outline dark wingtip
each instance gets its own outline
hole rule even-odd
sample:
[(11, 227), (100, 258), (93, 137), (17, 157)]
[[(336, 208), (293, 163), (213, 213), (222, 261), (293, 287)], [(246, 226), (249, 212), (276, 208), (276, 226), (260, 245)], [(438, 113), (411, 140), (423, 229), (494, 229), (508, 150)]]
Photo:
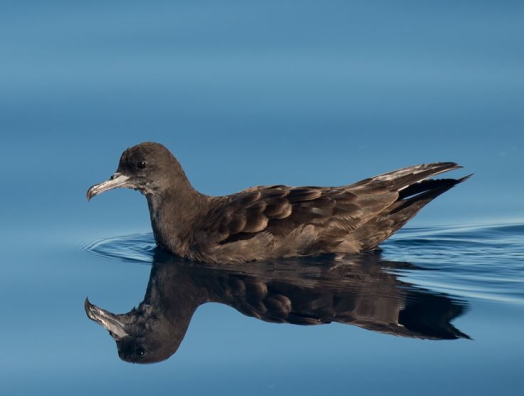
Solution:
[(475, 174), (472, 173), (470, 174), (465, 176), (457, 180), (457, 184), (460, 183), (461, 183), (467, 180)]
[(442, 170), (448, 171), (455, 170), (463, 168), (463, 166), (455, 162), (450, 161), (448, 162), (443, 162), (437, 163)]
[(451, 167), (457, 167), (462, 168), (462, 166), (457, 163), (453, 161), (443, 161), (445, 162), (440, 162), (441, 165)]

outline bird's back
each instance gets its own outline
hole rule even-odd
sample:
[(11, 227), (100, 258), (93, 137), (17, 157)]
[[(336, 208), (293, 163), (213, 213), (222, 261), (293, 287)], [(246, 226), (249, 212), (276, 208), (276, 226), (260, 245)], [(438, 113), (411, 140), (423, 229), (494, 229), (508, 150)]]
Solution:
[(364, 180), (354, 184), (340, 187), (289, 187), (280, 185), (254, 187), (226, 197), (213, 198), (198, 230), (193, 236), (193, 247), (191, 258), (204, 261), (221, 262), (241, 262), (286, 257), (331, 253), (346, 254), (376, 249), (378, 245), (401, 227), (431, 200), (466, 179), (452, 179), (426, 180), (437, 174), (458, 168), (455, 163), (434, 163), (405, 168)]

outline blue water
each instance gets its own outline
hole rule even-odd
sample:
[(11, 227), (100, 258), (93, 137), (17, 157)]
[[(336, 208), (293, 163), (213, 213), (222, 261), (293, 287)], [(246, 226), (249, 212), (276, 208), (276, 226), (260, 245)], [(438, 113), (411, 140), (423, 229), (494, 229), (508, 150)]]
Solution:
[[(403, 280), (431, 290), (437, 293), (441, 292), (451, 296), (470, 300), (493, 301), (524, 306), (524, 224), (492, 224), (491, 225), (405, 228), (381, 245), (382, 249), (378, 258), (373, 254), (371, 259), (364, 257), (364, 262), (377, 267), (387, 267), (386, 272), (391, 272), (397, 275)], [(154, 264), (156, 247), (152, 233), (111, 238), (93, 242), (85, 246), (85, 250), (105, 258), (118, 259), (131, 263)], [(305, 264), (317, 264), (321, 266), (330, 260), (324, 256), (318, 258), (297, 260)], [(283, 260), (279, 265), (292, 267), (295, 260)], [(335, 265), (346, 266), (343, 261)], [(237, 266), (228, 266), (229, 271)], [(350, 256), (349, 260), (355, 259)]]
[[(524, 184), (522, 180), (524, 136), (524, 5), (515, 1), (392, 2), (374, 1), (154, 1), (71, 2), (53, 1), (3, 2), (0, 6), (0, 129), (1, 133), (0, 310), (1, 318), (0, 391), (1, 395), (52, 394), (251, 394), (386, 394), (513, 395), (523, 393), (524, 307)], [(270, 270), (284, 282), (328, 285), (372, 308), (382, 299), (419, 307), (434, 300), (451, 309), (450, 325), (466, 337), (438, 341), (385, 334), (349, 322), (310, 326), (268, 323), (245, 315), (222, 303), (209, 303), (198, 307), (178, 351), (162, 364), (135, 365), (121, 361), (109, 334), (85, 316), (84, 298), (114, 313), (127, 312), (142, 301), (156, 260), (145, 199), (134, 191), (114, 191), (86, 202), (86, 189), (113, 174), (123, 149), (145, 140), (160, 141), (176, 154), (196, 189), (215, 196), (262, 184), (341, 185), (404, 166), (431, 161), (456, 161), (465, 167), (452, 176), (475, 175), (428, 205), (408, 226), (384, 244), (381, 255), (338, 265), (316, 259), (290, 264), (275, 263), (265, 269), (196, 268), (199, 277), (262, 277), (267, 282)], [(343, 282), (365, 276), (361, 289)], [(421, 317), (437, 312), (426, 308)]]

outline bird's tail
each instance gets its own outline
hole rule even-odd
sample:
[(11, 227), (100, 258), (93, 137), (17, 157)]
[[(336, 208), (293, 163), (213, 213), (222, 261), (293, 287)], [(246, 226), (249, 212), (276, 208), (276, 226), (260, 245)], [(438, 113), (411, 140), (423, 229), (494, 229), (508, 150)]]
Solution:
[[(433, 179), (418, 181), (404, 187), (400, 190), (398, 199), (391, 205), (382, 211), (378, 216), (371, 220), (360, 228), (356, 237), (362, 244), (362, 251), (376, 249), (378, 245), (397, 231), (419, 212), (423, 207), (437, 197), (450, 189), (456, 185), (463, 182), (472, 176), (470, 175), (457, 179)], [(377, 232), (377, 230), (388, 230), (385, 232)]]

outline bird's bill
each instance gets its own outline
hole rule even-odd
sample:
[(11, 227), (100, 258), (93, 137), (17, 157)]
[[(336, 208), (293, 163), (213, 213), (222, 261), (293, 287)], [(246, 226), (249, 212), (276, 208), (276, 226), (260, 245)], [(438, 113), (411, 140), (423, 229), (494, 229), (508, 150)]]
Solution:
[(127, 336), (128, 334), (125, 329), (125, 324), (120, 321), (115, 315), (90, 303), (87, 297), (84, 305), (87, 316), (92, 320), (103, 326), (107, 330), (108, 330), (111, 336), (117, 341)]
[(89, 200), (93, 197), (104, 192), (117, 188), (124, 188), (129, 187), (128, 181), (130, 177), (117, 172), (111, 176), (108, 180), (98, 184), (94, 185), (88, 189), (87, 194), (87, 199)]

